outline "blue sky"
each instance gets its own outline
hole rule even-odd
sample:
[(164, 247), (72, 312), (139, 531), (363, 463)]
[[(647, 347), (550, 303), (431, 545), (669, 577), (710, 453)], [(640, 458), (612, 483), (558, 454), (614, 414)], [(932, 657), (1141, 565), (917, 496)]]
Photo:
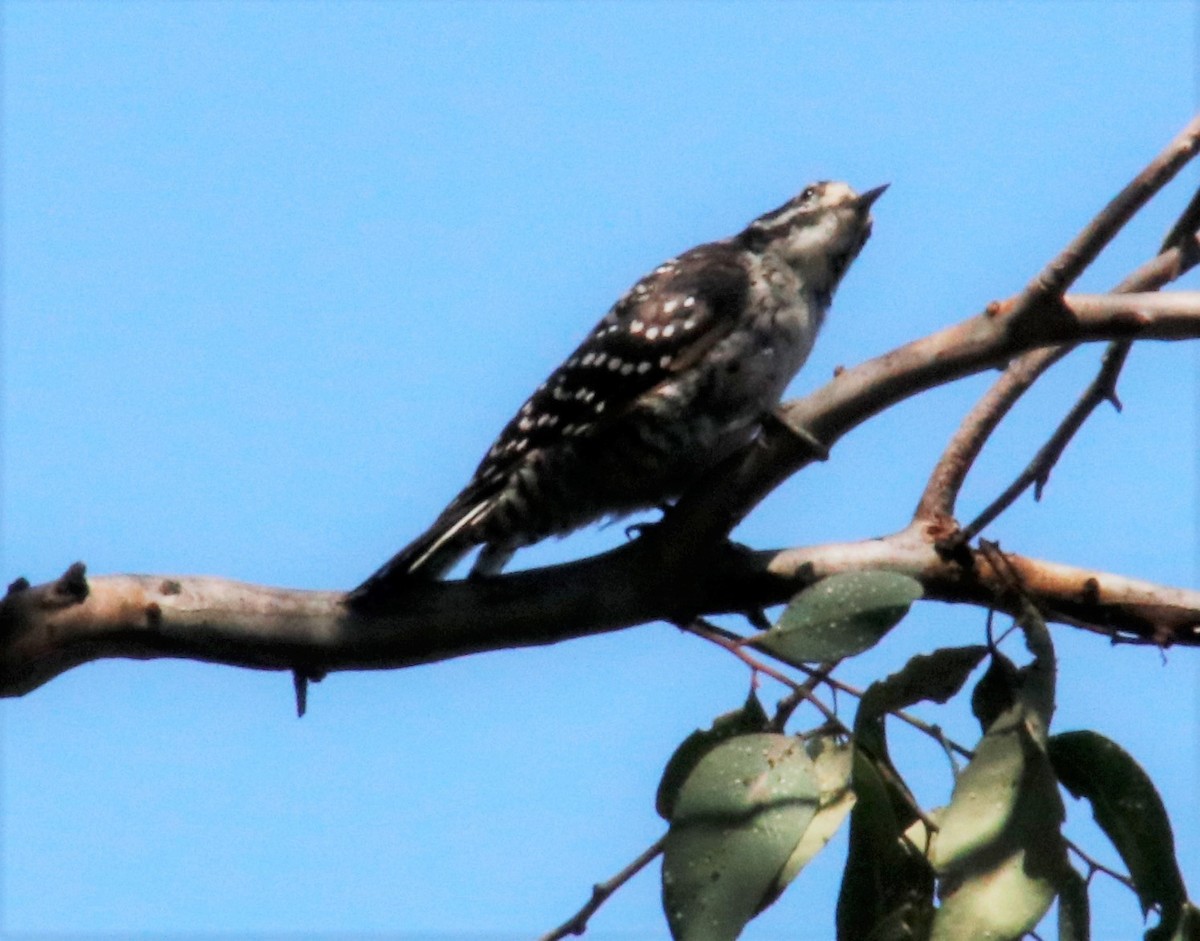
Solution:
[[(860, 189), (891, 181), (870, 243), (843, 286), (820, 344), (793, 392), (1016, 291), (1197, 109), (1196, 5), (1187, 3), (191, 3), (7, 2), (3, 6), (3, 579), (49, 580), (77, 558), (95, 572), (205, 573), (302, 588), (350, 587), (423, 527), (465, 480), (510, 413), (631, 282), (680, 249), (731, 233), (816, 178), (845, 179)], [(295, 720), (289, 677), (180, 662), (89, 664), (0, 709), (3, 748), (0, 927), (14, 939), (38, 932), (327, 932), (531, 937), (556, 924), (659, 833), (653, 789), (675, 743), (745, 697), (747, 674), (729, 658), (661, 624), (545, 649), (498, 653), (394, 673), (336, 674), (312, 690), (309, 716)], [(1138, 348), (1121, 382), (1125, 413), (1099, 412), (1067, 454), (1039, 506), (1026, 499), (988, 532), (1011, 550), (1197, 587), (1197, 352), (1186, 345)], [(737, 532), (758, 547), (868, 537), (903, 526), (935, 457), (987, 376), (906, 403), (840, 442), (831, 460), (786, 483)], [(1059, 729), (1093, 727), (1126, 744), (1158, 781), (1172, 814), (1194, 895), (1200, 890), (1200, 826), (1194, 797), (1200, 750), (1196, 654), (1118, 648), (1062, 627)], [(1024, 402), (984, 456), (962, 499), (966, 515), (1011, 479), (1093, 373), (1098, 349), (1066, 361)], [(835, 845), (745, 937), (829, 937), (841, 852)], [(937, 644), (974, 642), (981, 614), (921, 605), (899, 633), (847, 674), (860, 683)], [(1149, 256), (1200, 176), (1192, 167), (1088, 274), (1080, 288), (1102, 290)], [(589, 937), (665, 937), (655, 872), (646, 872), (599, 913)], [(1129, 937), (1141, 926), (1134, 899), (1102, 883), (1096, 937)], [(619, 525), (523, 552), (522, 566), (584, 555), (623, 539)], [(913, 740), (910, 770), (930, 803), (947, 785), (939, 750)], [(974, 720), (953, 707), (927, 714), (969, 740)]]

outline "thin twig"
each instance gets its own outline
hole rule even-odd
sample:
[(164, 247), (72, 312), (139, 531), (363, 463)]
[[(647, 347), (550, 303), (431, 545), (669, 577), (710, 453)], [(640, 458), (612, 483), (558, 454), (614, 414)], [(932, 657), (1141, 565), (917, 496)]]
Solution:
[[(808, 701), (813, 702), (801, 690), (811, 693), (810, 683), (822, 684), (860, 700), (866, 692), (831, 675), (829, 666), (811, 667), (799, 662), (788, 663), (807, 675), (809, 680), (801, 685), (770, 668), (761, 671), (779, 680)], [(890, 710), (888, 713), (936, 740), (943, 748), (947, 746), (969, 760), (974, 757), (974, 752), (946, 737), (939, 727), (926, 722), (903, 710)], [(702, 619), (697, 619), (706, 633), (692, 630), (691, 624), (683, 628), (734, 652), (741, 652), (744, 640), (741, 636)], [(845, 729), (844, 724), (834, 718), (840, 729)]]
[(1200, 188), (1194, 194), (1182, 213), (1169, 230), (1160, 247), (1160, 254), (1165, 252), (1172, 248), (1186, 248), (1192, 241), (1192, 237), (1200, 228)]
[(953, 541), (958, 545), (966, 544), (1014, 503), (1029, 486), (1033, 484), (1035, 500), (1040, 500), (1051, 471), (1056, 465), (1069, 443), (1098, 406), (1108, 400), (1119, 410), (1121, 406), (1116, 390), (1116, 382), (1131, 347), (1129, 341), (1118, 341), (1109, 345), (1102, 360), (1101, 368), (1090, 384), (1047, 441), (1016, 479), (965, 527), (955, 534)]
[(935, 466), (914, 513), (914, 519), (950, 521), (953, 517), (958, 494), (970, 469), (987, 441), (1014, 404), (1048, 369), (1073, 349), (1072, 344), (1031, 351), (1013, 361), (964, 418)]
[[(1129, 184), (1009, 304), (1021, 313), (1014, 313), (1015, 321), (1050, 297), (1060, 297), (1128, 221), (1200, 148), (1200, 118), (1195, 119)], [(965, 418), (936, 465), (918, 505), (915, 516), (933, 522), (951, 520), (960, 487), (983, 446), (1013, 405), (1049, 367), (1068, 353), (1072, 346), (1030, 352), (1014, 362)], [(1200, 220), (1200, 193), (1196, 194), (1169, 233), (1160, 252), (1176, 249), (1179, 262), (1174, 277), (1196, 262), (1195, 241), (1190, 238)], [(1156, 288), (1164, 282), (1141, 283), (1129, 278), (1115, 290), (1126, 293)], [(1064, 447), (1071, 438), (1056, 434)], [(967, 541), (956, 537), (958, 547)], [(997, 516), (1006, 505), (995, 510)]]
[(771, 721), (771, 727), (777, 731), (782, 732), (794, 711), (801, 703), (808, 701), (817, 686), (826, 681), (837, 664), (833, 663), (824, 665), (810, 675), (806, 680), (780, 700), (776, 707), (776, 711)]
[(1101, 872), (1125, 886), (1136, 894), (1137, 888), (1130, 877), (1103, 864), (1087, 853), (1072, 841), (1064, 838), (1067, 848), (1078, 856), (1090, 870), (1087, 877), (1088, 881), (1095, 872)]
[(1017, 299), (1018, 305), (1034, 306), (1040, 299), (1062, 295), (1109, 243), (1128, 221), (1200, 151), (1200, 116), (1192, 119), (1178, 135), (1072, 240), (1070, 244), (1035, 277)]
[(772, 678), (788, 687), (792, 692), (800, 695), (820, 711), (827, 721), (840, 731), (848, 735), (850, 731), (831, 709), (802, 684), (747, 653), (740, 637), (729, 638), (729, 633), (702, 619), (698, 618), (688, 623), (680, 625), (682, 629), (706, 640), (730, 652), (753, 670)]
[(620, 871), (606, 881), (594, 884), (590, 898), (574, 915), (558, 927), (540, 937), (538, 941), (558, 941), (572, 935), (581, 935), (586, 931), (589, 919), (604, 903), (615, 892), (663, 852), (665, 836), (658, 839)]
[[(938, 741), (944, 747), (948, 746), (969, 760), (974, 757), (974, 752), (946, 737), (939, 727), (924, 721), (903, 710), (889, 710), (887, 714), (895, 717)], [(803, 665), (797, 667), (812, 677), (819, 678), (820, 682), (848, 695), (860, 699), (866, 694), (862, 689)]]
[(955, 758), (955, 752), (956, 744), (946, 736), (940, 726), (934, 725), (932, 728), (936, 740), (942, 748), (951, 769), (952, 778), (956, 780), (961, 771)]

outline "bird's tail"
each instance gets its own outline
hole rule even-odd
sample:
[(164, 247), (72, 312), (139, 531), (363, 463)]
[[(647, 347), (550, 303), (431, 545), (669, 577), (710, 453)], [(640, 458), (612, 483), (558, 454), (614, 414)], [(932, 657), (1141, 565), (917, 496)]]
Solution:
[(464, 506), (457, 499), (435, 522), (432, 526), (401, 550), (347, 596), (348, 603), (361, 611), (386, 606), (415, 581), (431, 581), (440, 579), (479, 542), (473, 526), (485, 515), (492, 502), (485, 500)]

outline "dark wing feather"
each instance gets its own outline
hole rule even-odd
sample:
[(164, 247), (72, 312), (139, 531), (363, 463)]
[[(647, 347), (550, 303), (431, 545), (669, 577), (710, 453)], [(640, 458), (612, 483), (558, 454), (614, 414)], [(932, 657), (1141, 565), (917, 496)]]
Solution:
[(695, 248), (644, 277), (614, 305), (587, 338), (535, 392), (503, 430), (475, 472), (471, 487), (477, 499), (493, 485), (501, 485), (525, 454), (535, 450), (551, 448), (567, 438), (594, 435), (627, 412), (642, 396), (700, 360), (736, 323), (748, 292), (748, 276), (736, 248), (720, 241)]

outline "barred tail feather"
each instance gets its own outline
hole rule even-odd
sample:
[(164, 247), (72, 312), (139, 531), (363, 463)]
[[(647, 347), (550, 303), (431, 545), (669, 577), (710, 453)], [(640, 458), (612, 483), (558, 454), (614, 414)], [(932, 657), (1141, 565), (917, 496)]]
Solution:
[(414, 580), (438, 580), (478, 543), (471, 533), (472, 525), (485, 515), (492, 502), (485, 500), (468, 507), (465, 511), (444, 513), (432, 526), (403, 549), (348, 595), (350, 605), (361, 609), (385, 604)]

